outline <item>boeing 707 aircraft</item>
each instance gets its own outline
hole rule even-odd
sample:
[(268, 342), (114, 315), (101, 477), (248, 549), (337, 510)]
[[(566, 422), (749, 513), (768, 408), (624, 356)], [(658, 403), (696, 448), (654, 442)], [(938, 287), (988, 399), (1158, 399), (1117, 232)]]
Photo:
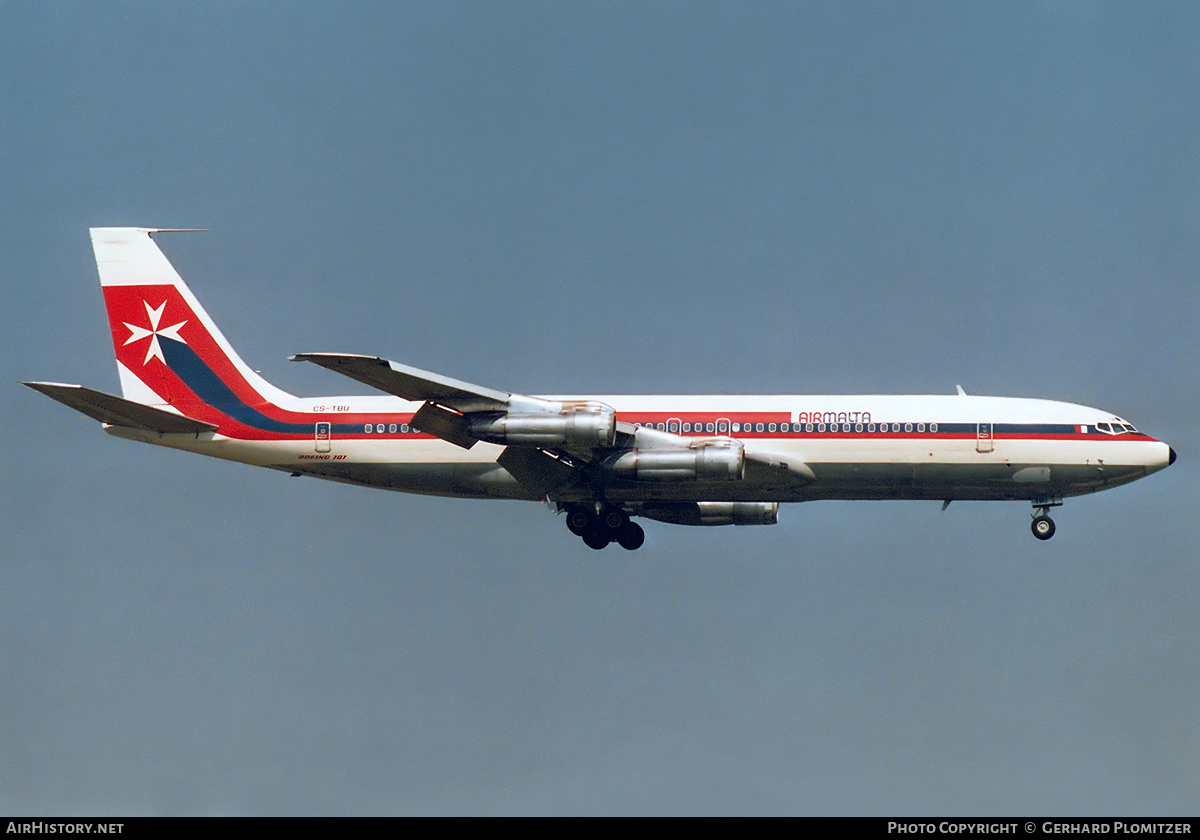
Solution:
[(1023, 500), (1033, 503), (1032, 534), (1045, 541), (1056, 531), (1048, 511), (1069, 497), (1126, 484), (1174, 463), (1174, 450), (1109, 412), (1064, 402), (958, 394), (941, 396), (528, 396), (475, 385), (373, 356), (310, 352), (290, 357), (337, 371), (382, 393), (367, 396), (295, 397), (269, 384), (243, 363), (152, 239), (158, 228), (93, 228), (91, 234), (116, 354), (122, 397), (75, 385), (44, 382), (23, 383), (101, 422), (112, 435), (289, 472), (390, 490), (455, 497), (546, 501), (565, 514), (567, 527), (594, 550), (615, 542), (629, 550), (640, 548), (646, 536), (636, 517), (689, 526), (775, 524), (780, 503), (816, 500)]

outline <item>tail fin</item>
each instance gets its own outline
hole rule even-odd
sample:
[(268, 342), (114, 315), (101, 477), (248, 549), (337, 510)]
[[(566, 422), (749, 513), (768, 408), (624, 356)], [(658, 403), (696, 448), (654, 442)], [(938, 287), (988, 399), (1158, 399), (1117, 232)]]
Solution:
[(150, 236), (158, 230), (139, 228), (92, 228), (91, 235), (113, 339), (122, 393), (126, 399), (146, 405), (169, 405), (186, 416), (216, 422), (249, 409), (256, 412), (267, 406), (288, 406), (295, 398), (269, 384), (251, 370), (238, 356)]

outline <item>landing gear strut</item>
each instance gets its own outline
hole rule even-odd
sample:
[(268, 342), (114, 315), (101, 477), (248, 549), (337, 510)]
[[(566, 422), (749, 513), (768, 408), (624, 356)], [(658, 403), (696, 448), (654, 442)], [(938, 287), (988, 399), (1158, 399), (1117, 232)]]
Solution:
[(635, 550), (641, 547), (645, 539), (644, 530), (637, 524), (633, 522), (623, 510), (610, 506), (605, 506), (598, 509), (591, 505), (579, 504), (568, 509), (566, 519), (568, 529), (581, 538), (588, 547), (597, 550), (605, 548), (612, 542), (616, 542), (627, 550)]
[(1055, 524), (1048, 514), (1051, 507), (1062, 505), (1061, 498), (1056, 497), (1048, 500), (1044, 498), (1033, 500), (1033, 506), (1038, 512), (1034, 514), (1031, 524), (1031, 531), (1036, 538), (1043, 541), (1048, 540), (1053, 537), (1056, 529)]

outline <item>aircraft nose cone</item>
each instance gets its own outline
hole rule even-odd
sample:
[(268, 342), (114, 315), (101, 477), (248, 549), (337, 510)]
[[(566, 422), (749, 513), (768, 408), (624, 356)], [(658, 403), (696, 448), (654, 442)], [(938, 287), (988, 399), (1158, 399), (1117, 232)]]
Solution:
[(1169, 455), (1168, 466), (1174, 464), (1177, 456), (1175, 451), (1172, 447), (1168, 447), (1169, 451)]

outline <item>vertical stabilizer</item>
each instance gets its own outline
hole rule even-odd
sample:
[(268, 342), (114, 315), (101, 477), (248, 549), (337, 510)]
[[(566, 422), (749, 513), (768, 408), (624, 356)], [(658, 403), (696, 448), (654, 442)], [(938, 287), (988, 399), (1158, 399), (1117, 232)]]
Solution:
[(241, 360), (151, 237), (160, 230), (141, 228), (92, 228), (91, 236), (109, 319), (123, 397), (147, 405), (170, 406), (191, 417), (203, 417), (216, 412), (229, 413), (230, 406), (290, 406), (295, 398), (267, 383)]

